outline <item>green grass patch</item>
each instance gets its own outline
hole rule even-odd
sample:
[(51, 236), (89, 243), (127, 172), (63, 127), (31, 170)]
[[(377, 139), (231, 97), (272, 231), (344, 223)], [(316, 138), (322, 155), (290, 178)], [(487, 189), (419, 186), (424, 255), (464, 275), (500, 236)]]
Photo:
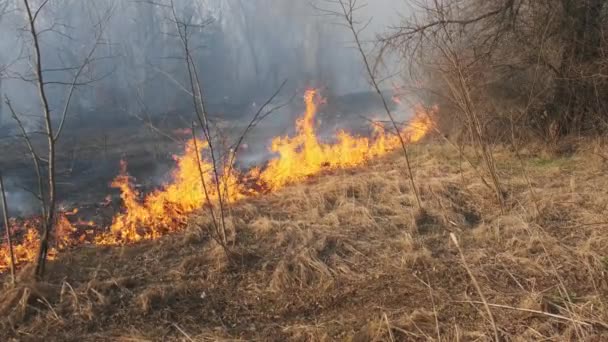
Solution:
[(550, 158), (537, 157), (529, 159), (529, 166), (531, 167), (543, 169), (550, 168), (570, 168), (572, 165), (572, 158), (566, 158), (562, 157), (556, 158)]

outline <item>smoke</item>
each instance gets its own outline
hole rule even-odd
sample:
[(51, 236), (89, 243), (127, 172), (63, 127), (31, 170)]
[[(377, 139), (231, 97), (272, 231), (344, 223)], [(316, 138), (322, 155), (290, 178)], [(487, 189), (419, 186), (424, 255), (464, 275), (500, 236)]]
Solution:
[[(288, 91), (300, 91), (309, 86), (325, 87), (328, 92), (337, 95), (369, 90), (367, 80), (357, 51), (353, 50), (350, 32), (337, 24), (338, 18), (322, 15), (313, 5), (330, 9), (332, 5), (322, 0), (304, 1), (282, 0), (174, 0), (177, 18), (190, 24), (188, 36), (209, 102), (219, 111), (227, 104), (245, 104), (260, 100), (273, 92), (287, 78), (289, 86)], [(47, 81), (57, 84), (48, 87), (51, 106), (55, 113), (61, 112), (65, 99), (65, 83), (69, 82), (93, 45), (99, 45), (79, 81), (86, 84), (77, 88), (69, 112), (76, 116), (101, 118), (141, 110), (142, 104), (153, 114), (189, 110), (187, 74), (184, 66), (181, 42), (177, 38), (172, 10), (162, 5), (170, 2), (161, 0), (148, 3), (144, 1), (100, 0), (93, 1), (71, 0), (52, 0), (42, 9), (36, 24), (41, 34), (43, 67)], [(35, 85), (27, 81), (33, 78), (31, 70), (32, 40), (27, 31), (22, 0), (5, 0), (9, 8), (0, 19), (0, 66), (7, 66), (0, 88), (2, 94), (9, 97), (20, 112), (36, 116), (39, 110)], [(374, 0), (357, 12), (361, 25), (372, 19), (363, 36), (365, 41), (372, 40), (377, 33), (398, 22), (403, 0)], [(43, 1), (31, 0), (34, 9)], [(99, 40), (96, 35), (103, 31)]]
[[(193, 112), (182, 42), (177, 37), (177, 29), (173, 16), (188, 24), (187, 35), (196, 68), (201, 76), (206, 98), (212, 117), (240, 122), (249, 117), (287, 79), (287, 85), (276, 101), (279, 105), (310, 87), (320, 87), (323, 96), (336, 97), (370, 90), (366, 74), (358, 51), (354, 49), (351, 32), (339, 24), (341, 19), (320, 13), (314, 6), (337, 10), (331, 3), (320, 0), (174, 0), (175, 14), (168, 6), (169, 0), (140, 1), (118, 0), (28, 0), (34, 9), (46, 4), (35, 19), (40, 41), (42, 66), (50, 108), (56, 127), (65, 106), (68, 86), (84, 63), (68, 111), (66, 133), (87, 127), (102, 129), (120, 127), (134, 113), (163, 117), (189, 116)], [(32, 66), (35, 54), (22, 0), (0, 0), (0, 137), (6, 137), (16, 127), (3, 100), (8, 97), (29, 132), (42, 131), (41, 106)], [(291, 105), (279, 110), (251, 133), (239, 163), (246, 168), (269, 158), (267, 144), (273, 136), (292, 133), (294, 117), (300, 115), (303, 109), (300, 96), (295, 96)], [(367, 25), (361, 36), (369, 53), (373, 52), (375, 36), (399, 21), (399, 13), (404, 13), (403, 0), (369, 0), (369, 4), (357, 12), (359, 24)], [(15, 181), (8, 194), (12, 212), (21, 215), (32, 214), (36, 205), (34, 197), (16, 186), (20, 182)], [(344, 123), (343, 114), (353, 107), (365, 111), (354, 115), (375, 114), (359, 102), (328, 109), (327, 115)], [(156, 182), (163, 183), (166, 170), (161, 164), (149, 176)], [(324, 135), (331, 128), (328, 117), (320, 118), (325, 123), (318, 133)], [(392, 74), (399, 65), (388, 63), (385, 73)], [(4, 151), (0, 151), (0, 169), (13, 167), (2, 164)], [(98, 165), (97, 174), (113, 173)], [(188, 121), (173, 120), (188, 127)], [(16, 175), (23, 170), (13, 170)]]
[(7, 178), (4, 180), (6, 188), (5, 191), (9, 216), (29, 216), (35, 214), (39, 207), (39, 203), (34, 195), (16, 186), (21, 183), (13, 178)]

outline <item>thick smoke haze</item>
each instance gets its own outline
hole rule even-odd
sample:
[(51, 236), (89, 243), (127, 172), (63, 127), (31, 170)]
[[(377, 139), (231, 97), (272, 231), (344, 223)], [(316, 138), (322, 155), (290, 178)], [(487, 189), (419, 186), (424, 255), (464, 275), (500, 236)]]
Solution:
[[(42, 66), (51, 112), (57, 128), (65, 105), (68, 86), (84, 63), (68, 111), (67, 127), (62, 138), (62, 168), (70, 171), (58, 179), (66, 183), (63, 194), (75, 194), (74, 189), (92, 184), (100, 191), (106, 191), (105, 185), (117, 172), (118, 161), (87, 157), (74, 160), (83, 141), (107, 134), (130, 134), (134, 129), (119, 130), (127, 117), (133, 120), (133, 114), (162, 118), (173, 118), (181, 128), (188, 127), (190, 122), (175, 120), (181, 116), (189, 118), (193, 111), (182, 44), (178, 36), (169, 0), (28, 0), (34, 10), (45, 4), (36, 19), (42, 57)], [(212, 116), (232, 120), (251, 116), (252, 112), (287, 80), (278, 102), (283, 104), (295, 94), (294, 106), (286, 107), (259, 126), (248, 153), (239, 159), (240, 166), (247, 167), (261, 163), (271, 157), (266, 146), (274, 136), (288, 133), (301, 109), (300, 97), (308, 87), (321, 88), (323, 96), (342, 96), (371, 90), (358, 51), (354, 49), (353, 38), (348, 29), (339, 25), (340, 18), (325, 15), (319, 8), (338, 10), (334, 3), (322, 0), (173, 0), (176, 18), (189, 24), (188, 37)], [(43, 137), (32, 132), (42, 131), (42, 110), (32, 67), (34, 60), (33, 40), (29, 31), (23, 0), (0, 0), (0, 142), (21, 140), (14, 137), (18, 132), (5, 100), (9, 101), (35, 139)], [(33, 188), (34, 175), (27, 155), (16, 156), (17, 152), (0, 150), (0, 165), (6, 176), (11, 211), (20, 215), (32, 214), (37, 206), (34, 196), (22, 190)], [(372, 50), (374, 37), (399, 21), (399, 13), (404, 13), (402, 0), (371, 0), (356, 15), (363, 26), (371, 19), (362, 35), (367, 49)], [(319, 119), (319, 133), (322, 138), (351, 123), (342, 116), (348, 110), (331, 108), (332, 121)], [(170, 165), (155, 161), (142, 176), (161, 184)], [(373, 96), (345, 98), (341, 102), (372, 116), (377, 113), (366, 107)], [(154, 148), (152, 142), (139, 155), (143, 161)], [(392, 73), (397, 65), (389, 65), (385, 73)], [(137, 163), (131, 159), (130, 164), (135, 170)]]
[[(279, 0), (174, 0), (179, 19), (191, 23), (190, 40), (209, 102), (217, 104), (239, 104), (259, 101), (273, 92), (284, 80), (288, 79), (289, 91), (300, 91), (309, 86), (322, 87), (331, 94), (338, 95), (369, 90), (359, 55), (352, 47), (352, 38), (348, 30), (335, 24), (339, 19), (322, 15), (313, 6), (328, 8), (335, 6), (322, 0), (309, 1)], [(92, 0), (51, 0), (38, 15), (37, 26), (41, 33), (43, 67), (48, 82), (70, 82), (75, 72), (93, 46), (98, 45), (90, 62), (79, 80), (84, 85), (78, 87), (70, 111), (77, 115), (111, 116), (137, 110), (144, 105), (149, 112), (157, 114), (188, 109), (188, 97), (184, 90), (187, 78), (183, 60), (183, 50), (178, 39), (170, 10), (165, 5), (170, 1)], [(27, 30), (22, 0), (0, 0), (0, 8), (4, 13), (0, 19), (0, 69), (2, 73), (1, 94), (12, 101), (18, 111), (35, 116), (39, 110), (36, 90), (31, 81), (32, 40)], [(398, 13), (403, 10), (403, 0), (373, 0), (358, 12), (362, 23), (373, 17), (363, 36), (369, 40), (399, 19)], [(49, 88), (52, 110), (61, 111), (66, 85), (58, 84)], [(7, 110), (4, 104), (1, 123), (7, 124)], [(31, 7), (37, 8), (42, 1), (34, 0)]]

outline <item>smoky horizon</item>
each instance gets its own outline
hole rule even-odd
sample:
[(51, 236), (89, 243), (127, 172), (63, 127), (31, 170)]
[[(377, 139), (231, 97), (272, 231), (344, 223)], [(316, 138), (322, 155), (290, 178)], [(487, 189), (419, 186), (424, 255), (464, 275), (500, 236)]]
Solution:
[[(215, 115), (226, 113), (238, 117), (246, 106), (261, 102), (287, 81), (282, 94), (286, 97), (311, 87), (322, 88), (327, 96), (337, 96), (367, 91), (371, 89), (349, 30), (339, 25), (339, 19), (327, 15), (322, 10), (336, 5), (330, 2), (274, 0), (140, 1), (116, 0), (86, 1), (61, 0), (48, 2), (37, 16), (37, 27), (42, 32), (40, 47), (43, 71), (48, 84), (49, 101), (52, 112), (60, 112), (65, 96), (65, 89), (84, 60), (89, 60), (78, 79), (79, 85), (73, 93), (69, 113), (74, 117), (87, 118), (118, 117), (145, 110), (151, 116), (190, 111), (187, 71), (184, 66), (181, 45), (168, 4), (173, 3), (178, 18), (190, 26), (183, 32), (189, 39), (193, 61), (200, 74), (206, 97)], [(18, 1), (6, 0), (0, 4), (0, 58), (2, 106), (0, 110), (0, 125), (11, 125), (9, 111), (5, 102), (9, 99), (16, 111), (26, 114), (25, 123), (37, 126), (38, 106), (36, 88), (30, 81), (33, 77), (31, 66), (34, 55), (22, 4)], [(375, 0), (359, 10), (360, 22), (367, 26), (361, 35), (367, 50), (373, 51), (375, 36), (398, 21), (403, 10), (403, 2), (396, 0)], [(398, 65), (383, 64), (386, 74), (396, 72)], [(389, 89), (394, 86), (387, 82), (385, 86)]]
[[(114, 0), (82, 1), (76, 0), (28, 1), (35, 10), (39, 49), (35, 49), (23, 1), (0, 0), (0, 142), (13, 152), (0, 159), (12, 212), (23, 216), (35, 213), (36, 201), (32, 193), (36, 178), (17, 123), (11, 116), (15, 111), (39, 152), (46, 146), (42, 135), (34, 132), (44, 131), (44, 117), (37, 87), (35, 66), (38, 52), (53, 127), (65, 131), (59, 143), (59, 185), (64, 200), (95, 201), (95, 195), (108, 191), (110, 181), (116, 176), (121, 158), (129, 160), (132, 173), (150, 186), (166, 183), (174, 163), (171, 155), (182, 149), (172, 142), (157, 142), (191, 125), (195, 117), (188, 66), (198, 75), (210, 120), (232, 136), (241, 132), (243, 122), (250, 119), (272, 94), (277, 93), (269, 107), (280, 107), (256, 126), (244, 141), (246, 148), (237, 161), (238, 167), (247, 168), (261, 165), (275, 155), (269, 150), (273, 137), (294, 134), (294, 121), (305, 111), (302, 97), (307, 89), (314, 88), (330, 101), (315, 118), (320, 139), (335, 140), (334, 133), (343, 129), (362, 135), (370, 134), (369, 120), (383, 118), (381, 101), (373, 91), (351, 33), (340, 20), (326, 11), (340, 9), (334, 1), (245, 0)], [(370, 55), (377, 52), (376, 37), (399, 21), (405, 11), (404, 2), (399, 0), (376, 0), (358, 8), (357, 19), (363, 46)], [(381, 76), (398, 74), (400, 64), (387, 58), (376, 65)], [(389, 92), (399, 84), (398, 75), (384, 81), (383, 88)], [(411, 114), (411, 110), (403, 106), (397, 114), (401, 120)], [(188, 42), (190, 61), (186, 64), (182, 37)], [(82, 194), (77, 190), (85, 186), (94, 188), (91, 194)]]

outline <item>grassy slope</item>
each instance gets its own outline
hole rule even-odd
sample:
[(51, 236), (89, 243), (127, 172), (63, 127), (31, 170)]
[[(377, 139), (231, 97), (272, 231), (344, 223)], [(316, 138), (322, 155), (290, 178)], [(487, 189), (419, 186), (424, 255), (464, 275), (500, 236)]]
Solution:
[[(296, 340), (490, 340), (494, 333), (476, 290), (448, 234), (458, 235), (466, 261), (489, 303), (512, 308), (490, 307), (500, 335), (515, 340), (608, 340), (608, 292), (608, 189), (607, 162), (587, 149), (572, 156), (552, 159), (529, 153), (524, 156), (525, 178), (520, 161), (507, 151), (497, 150), (498, 165), (509, 196), (507, 214), (501, 215), (492, 193), (474, 172), (449, 146), (429, 145), (412, 149), (417, 180), (428, 215), (418, 215), (402, 161), (396, 155), (357, 169), (332, 172), (280, 192), (243, 202), (233, 208), (233, 244), (239, 257), (229, 261), (204, 233), (205, 216), (194, 217), (186, 233), (123, 248), (83, 248), (72, 252), (50, 266), (48, 282), (34, 285), (27, 280), (28, 268), (22, 271), (21, 285), (0, 295), (0, 341), (14, 336), (26, 341), (44, 337), (48, 340), (215, 340), (219, 339)], [(522, 310), (544, 311), (556, 317)]]

